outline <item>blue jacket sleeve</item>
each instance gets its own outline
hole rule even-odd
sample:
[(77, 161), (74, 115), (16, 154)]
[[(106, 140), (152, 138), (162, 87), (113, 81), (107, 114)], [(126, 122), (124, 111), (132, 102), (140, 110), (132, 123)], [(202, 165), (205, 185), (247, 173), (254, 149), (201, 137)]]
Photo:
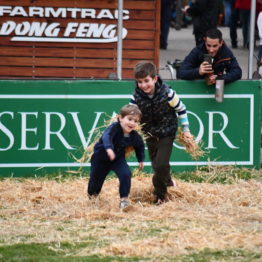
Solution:
[(114, 127), (116, 127), (114, 123), (113, 124), (106, 128), (103, 133), (102, 135), (102, 139), (103, 143), (105, 149), (110, 149), (114, 150), (113, 139), (113, 138), (116, 133), (116, 128)]
[(235, 57), (233, 55), (231, 61), (229, 64), (225, 69), (225, 73), (222, 78), (224, 79), (225, 83), (228, 83), (241, 79), (242, 75), (242, 71)]
[(143, 140), (141, 136), (137, 133), (136, 134), (136, 139), (135, 137), (136, 142), (135, 143), (134, 148), (138, 162), (143, 162), (145, 158), (145, 149)]
[(201, 63), (199, 56), (199, 53), (197, 48), (198, 47), (194, 48), (184, 60), (181, 65), (178, 71), (178, 77), (179, 79), (188, 80), (200, 79), (204, 77), (199, 74), (199, 67)]

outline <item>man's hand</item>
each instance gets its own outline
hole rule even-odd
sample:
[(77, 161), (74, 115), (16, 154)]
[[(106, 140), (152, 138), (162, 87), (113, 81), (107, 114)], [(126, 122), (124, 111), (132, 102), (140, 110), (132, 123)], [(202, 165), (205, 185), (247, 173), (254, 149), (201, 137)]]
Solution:
[(111, 161), (113, 161), (115, 158), (115, 154), (113, 150), (111, 149), (107, 149), (106, 151), (108, 156)]
[(201, 63), (199, 69), (199, 74), (202, 75), (209, 74), (213, 73), (212, 65), (205, 61)]
[(218, 75), (210, 75), (209, 77), (208, 75), (208, 80), (209, 84), (215, 84), (217, 76)]

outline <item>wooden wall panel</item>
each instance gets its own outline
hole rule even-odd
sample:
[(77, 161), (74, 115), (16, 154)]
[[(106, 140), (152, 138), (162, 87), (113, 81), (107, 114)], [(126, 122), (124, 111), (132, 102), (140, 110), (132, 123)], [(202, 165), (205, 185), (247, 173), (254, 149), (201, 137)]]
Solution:
[[(58, 38), (62, 38), (65, 31), (69, 23), (85, 23), (87, 28), (89, 23), (94, 24), (117, 25), (117, 19), (107, 19), (105, 16), (103, 19), (81, 18), (79, 11), (76, 17), (72, 18), (70, 11), (67, 10), (66, 17), (40, 17), (37, 14), (32, 17), (20, 15), (11, 16), (7, 13), (1, 13), (1, 6), (9, 6), (13, 8), (17, 6), (22, 7), (26, 13), (30, 7), (37, 7), (41, 8), (50, 7), (55, 9), (63, 8), (94, 9), (96, 16), (105, 9), (110, 11), (110, 15), (114, 15), (118, 4), (118, 0), (77, 0), (73, 1), (69, 0), (22, 0), (18, 1), (6, 0), (0, 0), (0, 78), (36, 79), (43, 78), (70, 78), (75, 79), (80, 78), (103, 79), (116, 78), (117, 70), (117, 42), (100, 43), (80, 42), (71, 42), (19, 41), (13, 41), (13, 38), (19, 34), (19, 30), (13, 30), (6, 35), (2, 31), (3, 24), (7, 22), (15, 23), (23, 31), (25, 22), (31, 24), (37, 22), (50, 24), (55, 23), (59, 23), (59, 31)], [(149, 60), (154, 62), (158, 67), (159, 63), (159, 42), (160, 0), (124, 0), (124, 9), (129, 11), (129, 19), (123, 21), (123, 26), (127, 31), (127, 35), (123, 42), (122, 79), (128, 79), (133, 78), (133, 68), (136, 63), (141, 60)], [(70, 37), (76, 37), (74, 33), (70, 33)], [(47, 38), (44, 32), (42, 38)]]

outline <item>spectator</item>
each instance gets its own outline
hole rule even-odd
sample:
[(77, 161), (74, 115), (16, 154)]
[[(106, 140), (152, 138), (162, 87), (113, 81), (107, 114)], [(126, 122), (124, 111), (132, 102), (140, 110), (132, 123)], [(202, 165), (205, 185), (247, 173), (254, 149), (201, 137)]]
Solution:
[[(184, 60), (178, 72), (178, 78), (186, 80), (202, 79), (208, 77), (208, 84), (214, 84), (217, 77), (225, 80), (225, 83), (229, 83), (241, 79), (242, 71), (235, 57), (230, 49), (226, 45), (222, 38), (222, 34), (220, 30), (215, 28), (207, 31), (204, 43), (194, 48)], [(204, 54), (209, 54), (213, 59), (212, 65), (204, 61)]]
[(231, 0), (223, 0), (224, 8), (224, 25), (229, 27), (230, 25), (231, 15), (232, 11), (231, 6)]
[(197, 45), (201, 44), (204, 40), (203, 39), (206, 33), (206, 31), (217, 26), (220, 8), (220, 1), (222, 0), (194, 0), (196, 1), (192, 2), (190, 6), (189, 5), (185, 6), (184, 10), (186, 14), (192, 17), (193, 27), (193, 33), (195, 37), (196, 46)]
[(184, 14), (182, 9), (184, 8), (184, 0), (176, 0), (175, 3), (176, 7), (175, 11), (176, 9), (176, 16), (175, 21), (176, 21), (175, 25), (175, 29), (178, 30), (180, 30), (183, 24), (183, 22)]
[(243, 43), (243, 47), (246, 48), (250, 47), (249, 46), (249, 34), (250, 20), (250, 16), (251, 0), (236, 0), (235, 3), (235, 8), (239, 9), (239, 13), (240, 19), (242, 26)]
[(259, 48), (258, 55), (259, 61), (261, 61), (262, 55), (262, 11), (261, 11), (258, 16), (257, 20), (257, 24), (259, 35)]
[(236, 0), (230, 0), (231, 7), (231, 11), (230, 26), (229, 24), (230, 30), (230, 34), (231, 44), (232, 48), (238, 48), (238, 41), (237, 30), (239, 18), (239, 9), (237, 8), (235, 8), (235, 4)]
[(160, 49), (162, 49), (166, 50), (168, 45), (168, 38), (170, 25), (172, 13), (172, 8), (173, 0), (161, 0), (161, 13), (160, 38)]

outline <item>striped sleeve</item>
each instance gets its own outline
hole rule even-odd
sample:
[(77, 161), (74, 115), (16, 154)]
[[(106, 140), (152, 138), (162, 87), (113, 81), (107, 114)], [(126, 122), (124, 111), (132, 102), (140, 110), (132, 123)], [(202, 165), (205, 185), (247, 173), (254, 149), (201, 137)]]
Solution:
[(130, 97), (129, 105), (130, 104), (137, 104), (133, 95)]
[(179, 122), (182, 127), (183, 131), (189, 131), (189, 123), (186, 110), (186, 106), (183, 103), (179, 98), (175, 91), (171, 89), (169, 89), (168, 96), (168, 101), (170, 106), (173, 107), (178, 116)]

